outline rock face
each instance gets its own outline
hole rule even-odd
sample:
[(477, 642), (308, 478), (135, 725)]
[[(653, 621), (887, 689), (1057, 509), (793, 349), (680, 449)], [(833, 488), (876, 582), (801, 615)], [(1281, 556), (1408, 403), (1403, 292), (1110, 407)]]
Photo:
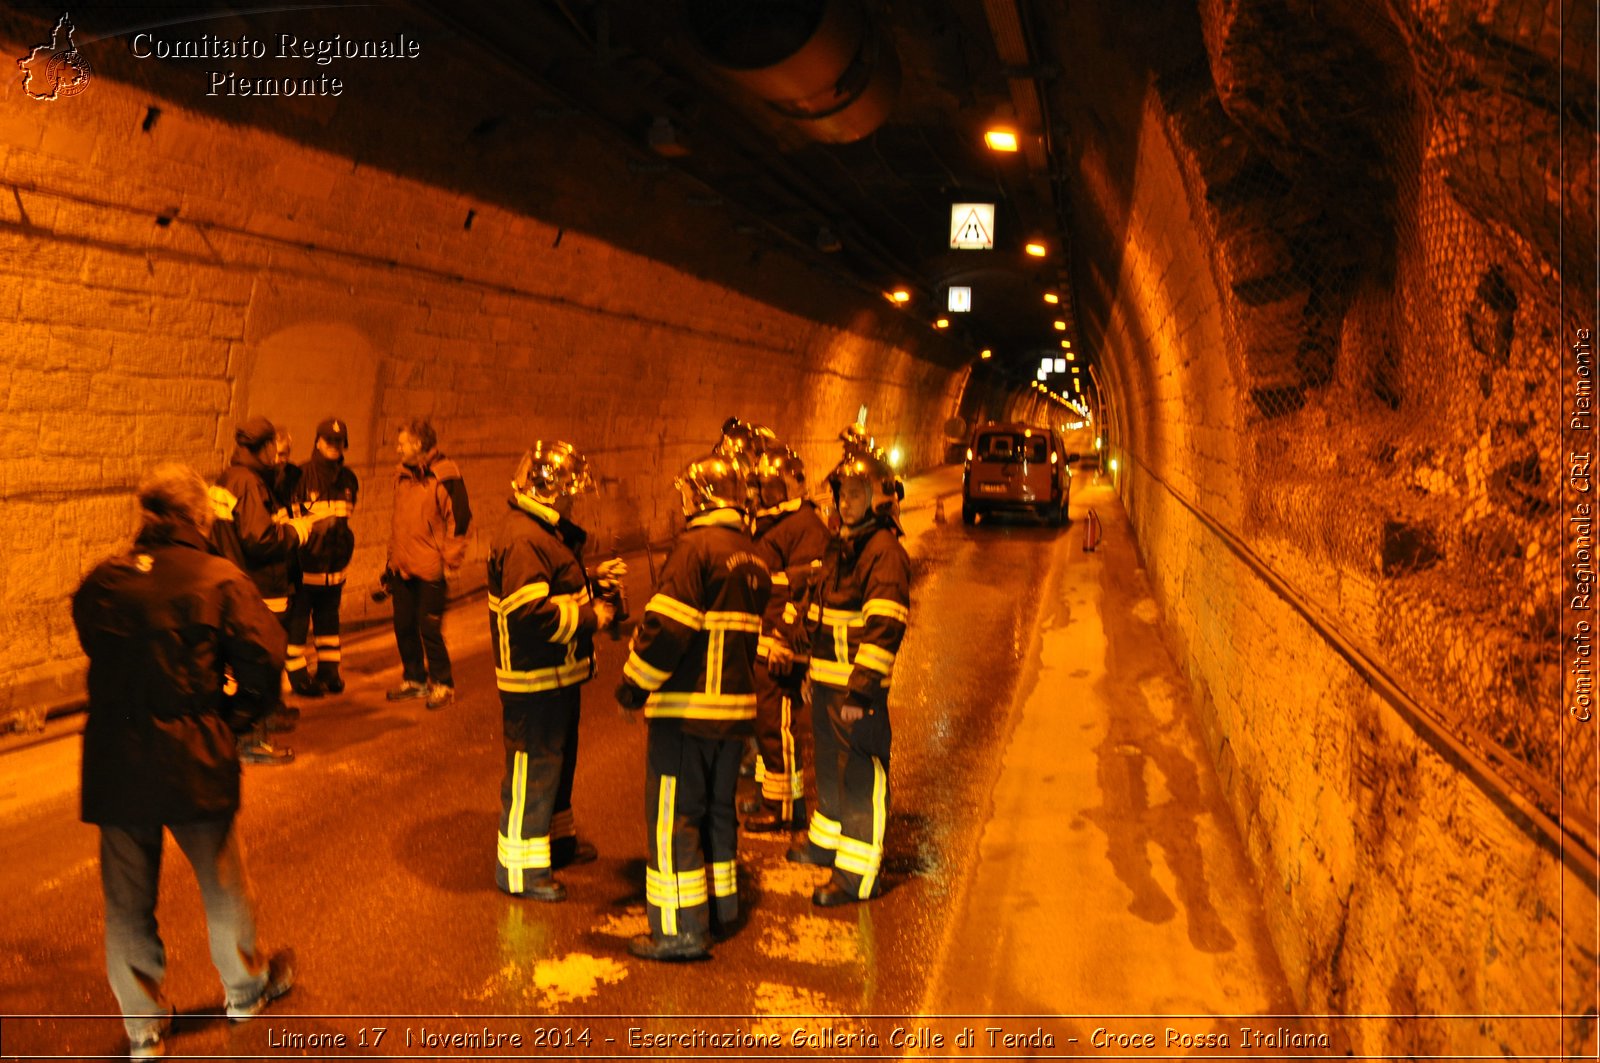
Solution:
[[(1564, 608), (1575, 545), (1563, 524), (1580, 497), (1566, 483), (1569, 454), (1593, 452), (1593, 426), (1577, 435), (1567, 423), (1583, 371), (1572, 348), (1594, 324), (1594, 13), (1590, 5), (1262, 0), (1175, 1), (1133, 10), (1070, 10), (1052, 26), (1071, 77), (1054, 100), (1074, 133), (1079, 315), (1101, 366), (1124, 469), (1120, 483), (1264, 884), (1281, 955), (1307, 1011), (1355, 1014), (1551, 1014), (1592, 987), (1596, 770), (1593, 732), (1567, 715), (1576, 613)], [(1354, 1048), (1375, 1053), (1594, 1050), (1587, 1020), (1363, 1023)]]

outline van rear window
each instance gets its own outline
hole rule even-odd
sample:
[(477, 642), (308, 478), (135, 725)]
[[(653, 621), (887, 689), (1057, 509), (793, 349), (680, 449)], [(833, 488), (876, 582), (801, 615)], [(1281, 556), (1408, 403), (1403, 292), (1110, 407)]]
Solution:
[(1004, 432), (980, 433), (973, 453), (978, 460), (986, 462), (1003, 462), (1012, 461), (1043, 462), (1048, 460), (1048, 439), (1042, 433), (1027, 437), (1020, 433)]

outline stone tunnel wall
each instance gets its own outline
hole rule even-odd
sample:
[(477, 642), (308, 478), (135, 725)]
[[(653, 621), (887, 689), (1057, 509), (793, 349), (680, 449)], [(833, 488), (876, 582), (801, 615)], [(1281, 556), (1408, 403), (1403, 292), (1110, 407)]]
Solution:
[[(1594, 268), (1571, 249), (1593, 249), (1594, 59), (1558, 55), (1555, 5), (1282, 3), (1212, 0), (1165, 25), (1159, 47), (1130, 15), (1074, 14), (1066, 39), (1086, 42), (1068, 65), (1086, 78), (1071, 125), (1085, 134), (1078, 164), (1076, 294), (1088, 345), (1098, 358), (1122, 493), (1246, 845), (1254, 856), (1278, 952), (1306, 1013), (1423, 1016), (1357, 1024), (1356, 1051), (1409, 1054), (1593, 1052), (1594, 919), (1594, 733), (1563, 712), (1574, 617), (1564, 608), (1563, 521), (1571, 512), (1565, 429), (1579, 375), (1569, 346), (1592, 321)], [(1593, 18), (1568, 5), (1568, 39), (1593, 43)], [(1553, 103), (1565, 78), (1567, 100), (1588, 100), (1563, 116)], [(1567, 184), (1556, 166), (1566, 136)]]
[[(81, 96), (47, 105), (22, 99), (14, 77), (0, 81), (0, 358), (0, 501), (8, 528), (0, 582), (0, 720), (19, 724), (81, 692), (83, 665), (65, 603), (86, 569), (128, 541), (136, 520), (130, 489), (154, 461), (180, 459), (212, 477), (231, 456), (233, 425), (258, 413), (290, 426), (297, 460), (310, 457), (314, 424), (335, 413), (350, 422), (350, 462), (362, 481), (346, 621), (388, 611), (367, 599), (386, 558), (397, 422), (412, 415), (432, 419), (442, 451), (462, 464), (476, 517), (460, 592), (482, 585), (482, 561), (519, 454), (535, 437), (569, 438), (586, 451), (602, 483), (599, 496), (578, 503), (597, 553), (666, 540), (677, 520), (673, 474), (714, 442), (729, 414), (775, 426), (815, 471), (831, 466), (838, 432), (864, 407), (879, 445), (898, 446), (911, 470), (944, 460), (943, 422), (954, 412), (966, 373), (920, 357), (853, 292), (839, 291), (842, 324), (788, 313), (577, 232), (190, 111), (101, 77)], [(26, 54), (21, 42), (0, 40), (0, 55)]]

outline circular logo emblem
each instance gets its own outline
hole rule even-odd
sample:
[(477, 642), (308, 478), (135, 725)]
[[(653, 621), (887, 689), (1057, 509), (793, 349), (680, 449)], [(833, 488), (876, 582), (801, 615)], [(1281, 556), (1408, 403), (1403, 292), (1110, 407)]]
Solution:
[(72, 97), (84, 91), (92, 77), (92, 69), (86, 58), (77, 49), (58, 53), (51, 57), (47, 66), (46, 78), (54, 97)]

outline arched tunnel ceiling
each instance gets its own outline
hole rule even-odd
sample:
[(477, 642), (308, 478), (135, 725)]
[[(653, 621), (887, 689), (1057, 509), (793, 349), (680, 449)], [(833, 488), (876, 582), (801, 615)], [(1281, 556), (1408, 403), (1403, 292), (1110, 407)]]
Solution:
[[(144, 86), (153, 96), (282, 134), (364, 165), (413, 177), (594, 235), (820, 321), (858, 326), (867, 317), (933, 362), (962, 365), (987, 346), (1029, 380), (1037, 351), (1058, 344), (1052, 322), (1071, 311), (1044, 304), (1042, 292), (1065, 288), (1068, 240), (1043, 131), (1031, 130), (1023, 153), (996, 156), (982, 146), (982, 128), (996, 112), (1034, 113), (1038, 91), (1055, 75), (1033, 0), (862, 0), (870, 25), (895, 51), (903, 75), (884, 124), (852, 143), (819, 143), (717, 73), (691, 31), (687, 0), (483, 0), (465, 6), (425, 0), (387, 0), (367, 7), (270, 10), (244, 3), (189, 5), (176, 17), (170, 5), (74, 4), (81, 43), (92, 41), (97, 74)], [(258, 38), (272, 41), (278, 32), (359, 39), (409, 34), (425, 44), (429, 64), (361, 64), (357, 92), (296, 100), (213, 97), (194, 90), (212, 64), (198, 59), (139, 60), (125, 46), (135, 30), (153, 26), (169, 40)], [(950, 204), (967, 201), (996, 203), (996, 247), (990, 251), (949, 250)], [(22, 39), (31, 39), (61, 15), (56, 5), (31, 0), (0, 11)], [(647, 133), (658, 118), (669, 122), (687, 154), (652, 152)], [(1003, 61), (994, 28), (1002, 23), (1028, 53), (1026, 68)], [(243, 76), (284, 76), (281, 59), (228, 61)], [(974, 288), (971, 314), (945, 314), (950, 284)], [(912, 291), (911, 303), (897, 310), (881, 297), (897, 285)], [(1021, 245), (1036, 238), (1048, 244), (1048, 258), (1028, 258)], [(341, 68), (306, 64), (305, 74), (339, 73)], [(930, 326), (941, 315), (952, 321), (946, 333)]]

